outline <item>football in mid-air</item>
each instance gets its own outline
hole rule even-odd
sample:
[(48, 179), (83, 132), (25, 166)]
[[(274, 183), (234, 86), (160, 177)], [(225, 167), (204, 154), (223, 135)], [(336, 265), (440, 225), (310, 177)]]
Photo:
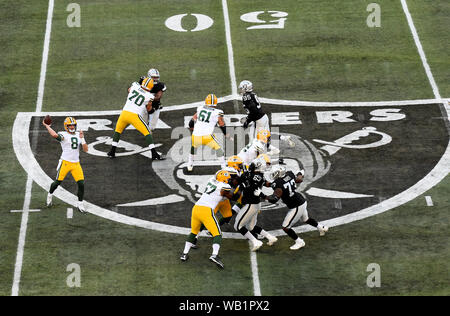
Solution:
[(50, 125), (52, 123), (52, 119), (51, 119), (50, 115), (46, 115), (44, 119), (44, 123), (48, 125)]

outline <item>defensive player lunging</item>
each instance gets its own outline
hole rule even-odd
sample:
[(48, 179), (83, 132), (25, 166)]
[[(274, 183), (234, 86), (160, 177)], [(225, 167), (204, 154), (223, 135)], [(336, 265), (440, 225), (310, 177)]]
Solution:
[(52, 204), (53, 193), (62, 182), (67, 174), (67, 173), (71, 173), (78, 186), (78, 203), (77, 207), (80, 212), (85, 212), (85, 208), (83, 203), (84, 191), (84, 175), (79, 160), (79, 153), (80, 143), (84, 152), (88, 152), (88, 146), (84, 137), (83, 131), (77, 132), (77, 123), (74, 117), (67, 117), (64, 122), (65, 132), (56, 132), (49, 126), (52, 124), (47, 124), (43, 120), (43, 124), (51, 136), (60, 142), (62, 150), (61, 158), (60, 158), (57, 169), (57, 176), (55, 181), (51, 184), (47, 198), (47, 206), (51, 206)]
[(134, 82), (129, 89), (129, 92), (126, 103), (120, 115), (116, 125), (111, 148), (107, 155), (111, 158), (115, 158), (117, 146), (123, 131), (129, 124), (133, 125), (140, 133), (144, 135), (146, 143), (152, 154), (152, 160), (164, 160), (165, 158), (156, 151), (151, 131), (144, 118), (148, 118), (148, 113), (152, 108), (152, 102), (154, 99), (154, 95), (150, 92), (154, 85), (152, 78), (145, 78), (141, 84)]
[(220, 268), (224, 268), (223, 263), (218, 255), (222, 238), (222, 233), (218, 222), (215, 216), (214, 211), (219, 202), (226, 198), (231, 199), (233, 195), (229, 183), (231, 176), (226, 170), (221, 170), (216, 173), (215, 177), (211, 178), (208, 183), (205, 191), (200, 198), (195, 204), (192, 210), (191, 221), (191, 232), (187, 239), (183, 253), (180, 258), (183, 261), (187, 261), (189, 251), (196, 242), (196, 237), (200, 231), (202, 225), (213, 235), (212, 255), (208, 258)]
[(215, 150), (221, 164), (222, 168), (225, 167), (225, 159), (224, 152), (217, 141), (215, 136), (213, 133), (215, 126), (218, 124), (225, 136), (226, 134), (226, 128), (223, 116), (224, 114), (222, 110), (216, 108), (218, 100), (214, 94), (210, 94), (206, 97), (204, 106), (199, 106), (189, 123), (189, 127), (193, 130), (191, 138), (192, 142), (191, 145), (191, 149), (188, 160), (187, 170), (192, 172), (194, 165), (194, 157), (196, 148), (205, 145)]
[(296, 191), (296, 183), (301, 183), (303, 180), (303, 174), (301, 170), (296, 177), (292, 171), (286, 171), (285, 167), (279, 165), (273, 169), (271, 178), (274, 179), (271, 186), (274, 190), (273, 195), (266, 197), (268, 201), (274, 204), (281, 200), (289, 209), (289, 210), (282, 224), (283, 231), (296, 242), (289, 248), (292, 250), (296, 250), (305, 246), (305, 242), (296, 234), (292, 228), (300, 219), (304, 222), (317, 228), (321, 237), (328, 231), (328, 227), (322, 225), (312, 218), (308, 216), (307, 206), (307, 202), (301, 194)]

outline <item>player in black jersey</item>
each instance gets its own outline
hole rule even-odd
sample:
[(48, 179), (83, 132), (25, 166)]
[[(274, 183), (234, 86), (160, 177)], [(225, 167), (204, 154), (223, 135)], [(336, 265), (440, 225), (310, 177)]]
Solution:
[[(160, 112), (163, 107), (161, 105), (161, 98), (163, 94), (167, 88), (164, 83), (160, 81), (160, 75), (158, 69), (153, 68), (148, 71), (147, 77), (153, 78), (154, 85), (150, 92), (155, 95), (155, 99), (152, 103), (152, 108), (149, 112), (149, 126), (151, 130), (155, 129), (159, 118)], [(141, 77), (139, 82), (140, 84), (145, 77)]]
[[(257, 135), (260, 131), (265, 130), (270, 131), (269, 119), (266, 113), (264, 112), (257, 96), (253, 91), (253, 83), (247, 80), (243, 80), (239, 85), (240, 92), (242, 97), (243, 106), (247, 113), (247, 117), (242, 120), (242, 123), (245, 130), (251, 122), (255, 122), (255, 130), (254, 135)], [(290, 147), (294, 147), (295, 143), (290, 139), (290, 136), (280, 135), (280, 140), (284, 141), (288, 143)]]
[(289, 248), (292, 250), (296, 250), (305, 246), (305, 242), (293, 231), (292, 226), (301, 219), (304, 222), (315, 227), (319, 230), (320, 236), (322, 236), (328, 231), (328, 227), (320, 224), (314, 219), (308, 216), (307, 207), (307, 203), (304, 197), (300, 193), (296, 191), (296, 184), (302, 182), (304, 173), (302, 170), (296, 175), (291, 171), (286, 171), (285, 167), (278, 165), (272, 172), (271, 177), (273, 181), (271, 185), (274, 191), (273, 195), (266, 197), (268, 201), (274, 204), (280, 200), (290, 209), (281, 225), (285, 233), (295, 241), (294, 245)]
[(268, 245), (271, 246), (277, 241), (276, 237), (270, 234), (261, 227), (256, 225), (257, 220), (257, 216), (261, 208), (261, 199), (265, 199), (265, 195), (262, 192), (262, 187), (267, 184), (267, 182), (264, 177), (264, 171), (270, 163), (270, 158), (265, 154), (260, 156), (251, 163), (248, 170), (244, 171), (240, 179), (239, 189), (242, 193), (241, 201), (237, 204), (233, 206), (233, 211), (237, 213), (234, 226), (235, 230), (240, 232), (241, 234), (252, 242), (252, 252), (257, 250), (263, 245), (262, 241), (256, 239), (254, 235), (260, 235), (268, 239)]

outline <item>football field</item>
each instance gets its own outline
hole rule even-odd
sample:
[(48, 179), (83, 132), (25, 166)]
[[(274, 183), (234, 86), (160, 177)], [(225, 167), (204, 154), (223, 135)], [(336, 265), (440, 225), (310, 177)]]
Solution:
[[(232, 296), (366, 295), (450, 295), (450, 137), (449, 110), (450, 90), (450, 2), (429, 0), (313, 0), (256, 1), (221, 0), (149, 1), (139, 0), (15, 1), (7, 0), (0, 2), (0, 68), (1, 153), (0, 168), (0, 296), (69, 295)], [(280, 228), (288, 209), (284, 206), (264, 204), (257, 223), (278, 237), (278, 242), (252, 253), (246, 240), (233, 229), (234, 220), (222, 227), (224, 235), (220, 251), (226, 269), (221, 270), (209, 261), (212, 239), (205, 234), (199, 238), (199, 249), (191, 250), (188, 262), (179, 259), (190, 230), (191, 209), (220, 165), (217, 160), (197, 161), (193, 173), (186, 169), (190, 133), (185, 124), (210, 92), (217, 96), (228, 128), (237, 134), (243, 130), (240, 120), (245, 114), (237, 87), (242, 80), (250, 80), (270, 121), (275, 142), (279, 135), (290, 135), (296, 147), (292, 148), (277, 141), (281, 156), (291, 169), (305, 168), (305, 181), (299, 188), (308, 200), (308, 214), (331, 228), (323, 238), (313, 227), (296, 223), (295, 228), (307, 245), (296, 252), (289, 249), (293, 242)], [(127, 88), (152, 68), (157, 68), (167, 89), (162, 98), (163, 109), (153, 136), (158, 151), (170, 156), (166, 161), (151, 161), (141, 133), (129, 127), (123, 134), (116, 159), (107, 158), (115, 125), (127, 96)], [(46, 206), (46, 195), (55, 176), (61, 148), (40, 122), (49, 113), (53, 119), (52, 128), (62, 132), (65, 117), (74, 115), (88, 142), (90, 152), (79, 154), (85, 177), (86, 215), (77, 212), (77, 185), (69, 174), (55, 194), (52, 208)], [(244, 138), (225, 143), (221, 131), (216, 132), (228, 156), (235, 154), (246, 144)]]

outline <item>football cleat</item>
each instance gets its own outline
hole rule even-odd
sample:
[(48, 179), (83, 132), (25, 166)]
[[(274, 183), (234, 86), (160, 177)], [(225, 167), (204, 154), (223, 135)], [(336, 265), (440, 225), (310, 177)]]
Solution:
[(107, 154), (108, 157), (111, 158), (115, 158), (115, 152), (111, 149)]
[(83, 201), (79, 201), (77, 207), (77, 208), (81, 213), (85, 213), (86, 211), (85, 207), (84, 206)]
[(48, 207), (52, 206), (52, 199), (53, 195), (50, 193), (48, 193), (46, 203), (47, 207)]
[(224, 265), (222, 261), (221, 262), (221, 258), (217, 255), (211, 255), (209, 258), (209, 260), (215, 263), (219, 268), (224, 269)]
[(296, 243), (289, 248), (292, 250), (297, 250), (305, 246), (305, 243), (303, 239), (299, 238), (294, 242)]
[(247, 80), (244, 80), (240, 82), (239, 86), (239, 90), (240, 90), (242, 94), (246, 92), (251, 92), (253, 89), (252, 82), (251, 82)]
[(255, 240), (257, 241), (253, 242), (252, 246), (251, 251), (257, 251), (263, 244), (263, 242), (259, 240)]
[(187, 253), (184, 253), (180, 256), (180, 260), (184, 262), (188, 260), (189, 256)]
[(317, 227), (319, 231), (320, 236), (324, 236), (326, 232), (327, 232), (329, 228), (326, 226), (319, 224)]
[(268, 244), (268, 246), (272, 246), (274, 243), (278, 241), (278, 240), (275, 236), (271, 235), (269, 235), (268, 240), (267, 246)]
[(77, 128), (77, 122), (74, 117), (66, 117), (66, 118), (64, 121), (64, 127), (67, 132), (71, 133), (75, 133)]
[(187, 171), (191, 172), (192, 171), (194, 166), (193, 167), (193, 163), (192, 165), (191, 163), (187, 165)]

